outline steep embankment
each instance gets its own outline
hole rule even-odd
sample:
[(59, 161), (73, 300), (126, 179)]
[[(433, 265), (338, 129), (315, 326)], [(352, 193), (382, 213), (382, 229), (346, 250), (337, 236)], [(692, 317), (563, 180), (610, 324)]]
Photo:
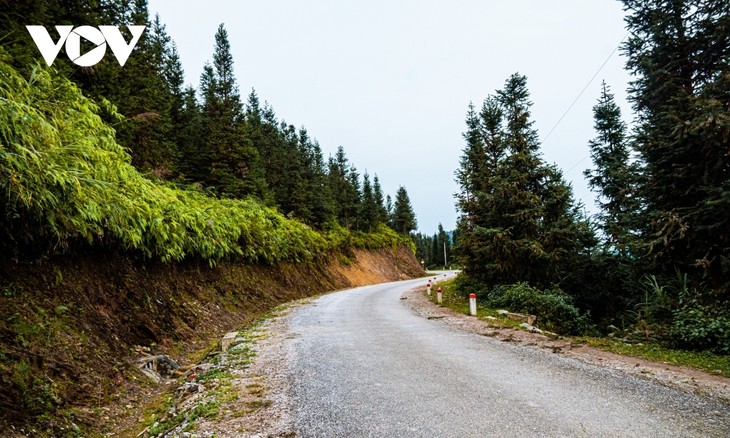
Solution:
[(75, 424), (85, 430), (94, 429), (104, 422), (107, 406), (123, 403), (136, 409), (134, 392), (149, 391), (149, 383), (132, 364), (142, 349), (167, 355), (184, 364), (194, 360), (225, 332), (239, 328), (285, 301), (341, 288), (412, 277), (423, 272), (411, 252), (404, 248), (334, 254), (325, 261), (306, 263), (281, 263), (271, 266), (223, 262), (213, 269), (205, 263), (188, 262), (168, 264), (137, 261), (118, 254), (96, 252), (72, 257), (59, 257), (31, 263), (4, 259), (0, 261), (0, 362), (0, 430), (29, 430), (29, 425), (61, 436), (71, 432)]

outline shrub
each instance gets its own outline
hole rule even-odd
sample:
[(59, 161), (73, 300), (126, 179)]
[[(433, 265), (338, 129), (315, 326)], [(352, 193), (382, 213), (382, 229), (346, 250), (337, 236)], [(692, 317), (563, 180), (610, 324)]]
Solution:
[(674, 319), (670, 335), (674, 344), (678, 347), (695, 350), (709, 350), (721, 354), (730, 354), (730, 311), (726, 305), (722, 308), (699, 305), (695, 302), (690, 302), (673, 312)]
[(511, 285), (501, 285), (494, 287), (488, 296), (488, 304), (494, 307), (505, 308), (515, 312), (527, 313), (536, 315), (540, 326), (548, 330), (563, 334), (581, 334), (590, 328), (588, 315), (581, 315), (578, 309), (574, 306), (570, 297), (558, 288), (551, 289), (543, 291), (532, 287), (525, 282)]

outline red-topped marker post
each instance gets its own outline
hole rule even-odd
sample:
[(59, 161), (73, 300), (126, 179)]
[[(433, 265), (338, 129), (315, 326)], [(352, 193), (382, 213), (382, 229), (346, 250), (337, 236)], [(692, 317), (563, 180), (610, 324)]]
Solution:
[(469, 297), (470, 311), (470, 315), (472, 316), (476, 316), (477, 314), (476, 299), (476, 294), (474, 293), (470, 293)]
[(431, 288), (432, 288), (430, 280), (429, 281), (427, 284), (427, 295), (430, 296), (431, 296)]
[(442, 302), (442, 289), (440, 286), (437, 290), (437, 301), (440, 305)]

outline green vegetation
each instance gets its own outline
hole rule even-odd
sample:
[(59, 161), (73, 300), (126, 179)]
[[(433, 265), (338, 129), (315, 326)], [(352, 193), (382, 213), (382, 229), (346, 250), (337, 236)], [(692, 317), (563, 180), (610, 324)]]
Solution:
[[(617, 338), (622, 334), (618, 331), (609, 337), (578, 336), (569, 338), (576, 342), (626, 356), (642, 358), (656, 362), (679, 366), (688, 366), (714, 374), (730, 377), (730, 356), (706, 351), (692, 351), (665, 347), (655, 342), (639, 342), (633, 339)], [(498, 308), (512, 311), (532, 313), (538, 316), (537, 326), (549, 330), (548, 326), (543, 324), (544, 319), (539, 311), (520, 310), (520, 307), (503, 306), (483, 298), (478, 300), (478, 318), (483, 319), (490, 317), (489, 324), (501, 327), (512, 328), (519, 328), (520, 322), (505, 317), (497, 312)], [(460, 291), (463, 286), (464, 277), (460, 276), (456, 279), (438, 283), (437, 287), (442, 287), (443, 306), (465, 315), (469, 315), (469, 302), (467, 297)], [(530, 286), (522, 284), (510, 289), (516, 289), (522, 293)], [(430, 298), (432, 302), (436, 303), (435, 287)], [(540, 291), (529, 291), (533, 294)]]
[(680, 366), (687, 366), (699, 369), (714, 374), (730, 377), (730, 357), (726, 355), (720, 355), (707, 351), (691, 351), (667, 348), (655, 343), (630, 343), (610, 338), (584, 337), (586, 338), (576, 338), (576, 341), (584, 342), (591, 346), (627, 356), (638, 357), (657, 362)]
[[(171, 432), (177, 428), (181, 431), (195, 430), (197, 419), (202, 418), (217, 418), (221, 413), (221, 409), (226, 408), (230, 402), (236, 401), (241, 397), (240, 388), (233, 384), (234, 375), (233, 370), (245, 370), (250, 364), (255, 355), (254, 344), (264, 336), (260, 328), (264, 322), (281, 312), (286, 306), (280, 306), (271, 312), (258, 319), (237, 334), (243, 340), (232, 345), (225, 353), (221, 352), (208, 359), (207, 363), (212, 365), (207, 371), (189, 378), (192, 382), (202, 384), (205, 388), (204, 394), (192, 405), (178, 411), (186, 403), (181, 403), (182, 399), (171, 396), (167, 398), (167, 402), (152, 413), (144, 424), (147, 429), (145, 436), (156, 436), (162, 433)], [(254, 398), (244, 402), (245, 412), (233, 412), (232, 414), (250, 413), (270, 405), (272, 401), (264, 399), (266, 391), (260, 383), (251, 383), (246, 386), (246, 393)], [(167, 415), (171, 410), (177, 412), (172, 416)], [(183, 382), (184, 377), (179, 380)]]
[[(317, 141), (302, 129), (277, 119), (273, 109), (252, 91), (244, 104), (233, 72), (234, 62), (226, 28), (221, 24), (215, 33), (212, 61), (205, 66), (198, 90), (183, 87), (183, 73), (177, 50), (159, 17), (150, 18), (146, 2), (101, 1), (95, 6), (56, 5), (42, 0), (31, 4), (13, 3), (0, 11), (2, 88), (0, 92), (0, 197), (0, 245), (19, 255), (41, 256), (53, 251), (73, 251), (81, 245), (100, 245), (167, 261), (198, 257), (212, 262), (232, 256), (249, 262), (308, 261), (332, 249), (371, 248), (403, 244), (416, 223), (413, 216), (405, 227), (401, 223), (411, 204), (396, 204), (397, 213), (387, 208), (378, 176), (360, 175), (347, 158), (342, 147), (327, 161)], [(89, 69), (79, 69), (64, 56), (57, 57), (53, 70), (39, 66), (38, 50), (22, 23), (83, 23), (89, 25), (144, 25), (148, 26), (124, 68), (109, 59)], [(389, 232), (384, 226), (397, 226), (404, 236)], [(404, 187), (397, 196), (408, 201)]]
[(452, 247), (454, 238), (447, 233), (441, 224), (439, 224), (437, 231), (432, 237), (421, 233), (414, 233), (413, 238), (415, 243), (416, 249), (415, 253), (418, 260), (423, 262), (425, 269), (443, 269), (446, 267), (457, 265), (457, 261), (453, 257)]
[(571, 297), (558, 288), (539, 290), (530, 286), (526, 282), (512, 285), (501, 285), (494, 288), (489, 294), (485, 303), (488, 307), (506, 309), (515, 312), (537, 315), (540, 327), (550, 331), (562, 334), (583, 334), (590, 326), (589, 318), (585, 315), (581, 315), (579, 310), (573, 305)]
[(177, 188), (145, 178), (131, 165), (129, 156), (115, 140), (114, 132), (98, 115), (99, 107), (83, 95), (73, 83), (56, 73), (40, 67), (34, 70), (29, 81), (24, 79), (10, 66), (6, 52), (0, 52), (0, 140), (0, 188), (4, 201), (6, 228), (6, 240), (38, 244), (38, 236), (45, 236), (49, 244), (66, 247), (83, 242), (90, 245), (106, 245), (135, 251), (165, 261), (196, 257), (214, 262), (227, 256), (237, 256), (249, 261), (272, 263), (282, 260), (307, 261), (331, 249), (351, 246), (373, 248), (399, 245), (407, 240), (390, 230), (380, 226), (374, 234), (351, 231), (334, 224), (328, 233), (322, 234), (299, 222), (288, 218), (255, 200), (216, 199), (195, 190)]
[[(725, 0), (624, 1), (629, 38), (622, 46), (633, 80), (630, 91), (636, 123), (630, 132), (608, 86), (604, 83), (593, 111), (596, 136), (588, 142), (594, 166), (584, 173), (597, 196), (598, 215), (587, 219), (560, 170), (541, 159), (539, 137), (532, 124), (526, 78), (516, 73), (479, 107), (469, 104), (466, 117), (465, 145), (456, 178), (460, 188), (456, 201), (460, 212), (454, 252), (466, 275), (460, 283), (462, 295), (473, 291), (497, 304), (550, 316), (555, 328), (572, 334), (588, 329), (588, 317), (594, 328), (606, 334), (620, 330), (622, 338), (635, 342), (652, 342), (668, 347), (730, 354), (730, 196), (730, 116), (727, 110), (730, 73), (726, 48), (730, 43)], [(418, 243), (419, 254), (427, 254), (423, 243)]]

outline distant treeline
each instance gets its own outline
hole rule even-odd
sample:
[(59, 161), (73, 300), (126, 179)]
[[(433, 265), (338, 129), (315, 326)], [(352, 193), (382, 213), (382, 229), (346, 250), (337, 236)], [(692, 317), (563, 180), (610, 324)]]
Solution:
[[(465, 294), (475, 290), (494, 303), (511, 302), (532, 313), (547, 301), (588, 311), (601, 330), (630, 341), (657, 339), (676, 346), (730, 353), (730, 12), (727, 0), (623, 0), (630, 35), (621, 48), (634, 79), (629, 90), (635, 113), (633, 129), (629, 130), (606, 83), (594, 109), (596, 137), (589, 143), (594, 166), (584, 174), (598, 195), (599, 213), (591, 219), (585, 216), (560, 170), (541, 159), (539, 138), (531, 119), (529, 93), (525, 76), (515, 74), (479, 107), (469, 106), (464, 137), (466, 143), (457, 177), (460, 188), (457, 199), (460, 216), (455, 250), (466, 274), (460, 281)], [(589, 329), (585, 324), (573, 324), (574, 332)]]

